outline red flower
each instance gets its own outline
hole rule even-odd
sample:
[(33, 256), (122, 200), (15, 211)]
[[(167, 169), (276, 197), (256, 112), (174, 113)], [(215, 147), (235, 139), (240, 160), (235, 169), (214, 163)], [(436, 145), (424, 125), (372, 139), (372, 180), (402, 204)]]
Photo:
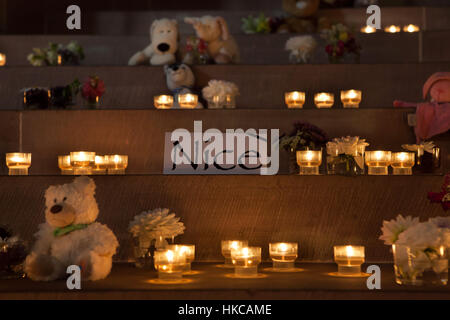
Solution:
[(82, 88), (82, 96), (87, 100), (91, 101), (96, 100), (97, 96), (99, 99), (105, 93), (105, 89), (104, 82), (97, 76), (90, 76), (85, 82)]
[(333, 51), (333, 48), (331, 44), (330, 44), (326, 46), (325, 49), (327, 53), (331, 55)]
[(186, 51), (189, 52), (193, 50), (193, 49), (192, 45), (188, 44), (187, 46), (186, 44)]
[(345, 47), (345, 43), (342, 41), (340, 40), (337, 42), (338, 48), (344, 48)]
[(197, 47), (199, 51), (205, 51), (207, 47), (207, 45), (205, 41), (201, 39), (199, 39), (198, 47)]

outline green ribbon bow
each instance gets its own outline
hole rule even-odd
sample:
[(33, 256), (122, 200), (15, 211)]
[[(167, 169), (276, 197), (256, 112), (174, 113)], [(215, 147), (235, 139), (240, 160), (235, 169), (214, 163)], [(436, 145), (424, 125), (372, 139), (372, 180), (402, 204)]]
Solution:
[(55, 228), (53, 232), (54, 236), (57, 237), (62, 236), (77, 230), (85, 229), (89, 224), (74, 224), (61, 228)]

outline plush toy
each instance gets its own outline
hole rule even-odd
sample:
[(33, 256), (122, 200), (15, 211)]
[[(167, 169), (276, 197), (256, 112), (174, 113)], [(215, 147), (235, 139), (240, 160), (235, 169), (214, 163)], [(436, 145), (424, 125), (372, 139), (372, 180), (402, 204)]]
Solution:
[(413, 103), (396, 100), (393, 103), (395, 107), (412, 107), (416, 108), (416, 114), (417, 124), (415, 128), (415, 131), (417, 142), (420, 142), (447, 131), (450, 129), (450, 72), (437, 72), (428, 78), (423, 87), (423, 99), (425, 100), (430, 94), (431, 102)]
[[(184, 64), (173, 64), (164, 66), (164, 71), (166, 76), (166, 80), (168, 88), (172, 91), (174, 97), (174, 101), (173, 108), (180, 108), (178, 101), (178, 95), (180, 94), (193, 93), (198, 94), (194, 90), (195, 82), (195, 78), (193, 73), (191, 69), (188, 65)], [(198, 109), (203, 107), (202, 103), (199, 101), (196, 107)]]
[(316, 32), (317, 24), (318, 24), (316, 16), (319, 6), (321, 0), (282, 0), (282, 6), (284, 11), (290, 15), (285, 19), (285, 23), (279, 26), (277, 32), (281, 33), (285, 32), (302, 33), (311, 33)]
[(178, 49), (178, 25), (176, 20), (162, 19), (154, 20), (150, 28), (150, 45), (143, 50), (138, 52), (131, 57), (128, 64), (133, 66), (150, 62), (151, 65), (162, 65), (175, 63), (176, 59), (175, 55)]
[(238, 63), (240, 58), (239, 50), (236, 42), (229, 32), (227, 24), (224, 18), (220, 17), (204, 16), (199, 18), (187, 17), (183, 20), (187, 23), (192, 25), (196, 32), (197, 37), (203, 40), (207, 43), (207, 50), (210, 57), (218, 64)]
[(46, 223), (39, 225), (39, 230), (36, 234), (37, 240), (32, 251), (27, 257), (25, 263), (25, 271), (32, 280), (41, 281), (51, 281), (67, 276), (66, 270), (69, 265), (76, 265), (81, 267), (82, 280), (97, 280), (105, 278), (110, 272), (112, 265), (112, 257), (115, 253), (119, 243), (112, 231), (106, 226), (95, 221), (99, 212), (96, 200), (94, 196), (96, 187), (94, 181), (86, 176), (82, 176), (75, 179), (72, 183), (56, 186), (50, 186), (45, 193), (45, 200), (46, 206), (45, 213)]

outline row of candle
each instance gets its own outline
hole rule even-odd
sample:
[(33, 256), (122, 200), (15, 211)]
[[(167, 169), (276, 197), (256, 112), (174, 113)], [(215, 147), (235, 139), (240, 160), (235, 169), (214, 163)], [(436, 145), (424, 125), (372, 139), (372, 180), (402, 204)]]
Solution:
[[(418, 32), (420, 31), (420, 27), (416, 25), (411, 24), (403, 26), (403, 31), (406, 32), (410, 32), (408, 33)], [(401, 31), (401, 27), (397, 25), (389, 25), (391, 26), (386, 26), (384, 29), (385, 32), (390, 33), (397, 33)], [(375, 33), (376, 29), (374, 27), (368, 26), (364, 26), (366, 27), (361, 28), (361, 32), (370, 34), (371, 33)]]
[[(350, 89), (352, 90), (341, 90), (341, 101), (344, 108), (358, 108), (360, 103), (362, 99), (362, 92), (359, 90)], [(305, 92), (297, 91), (290, 92), (285, 92), (285, 102), (288, 108), (303, 108), (305, 101)], [(331, 108), (334, 104), (334, 93), (321, 92), (314, 95), (314, 102), (317, 108)]]
[[(6, 64), (6, 55), (4, 53), (0, 53), (0, 67), (5, 66)], [(58, 65), (62, 65), (62, 56), (60, 55), (58, 55), (57, 59), (57, 63)]]
[[(415, 154), (411, 152), (396, 152), (392, 153), (391, 151), (365, 151), (365, 162), (368, 168), (368, 175), (387, 175), (389, 166), (393, 167), (393, 175), (412, 175), (412, 168), (415, 163)], [(322, 163), (322, 150), (303, 150), (301, 151), (297, 151), (296, 155), (297, 163), (300, 168), (299, 174), (304, 175), (319, 175), (319, 167)]]
[[(181, 109), (182, 108), (191, 109), (195, 108), (198, 104), (198, 95), (189, 93), (185, 93), (187, 94), (180, 94), (176, 97), (178, 97), (178, 103)], [(169, 109), (173, 107), (174, 99), (174, 97), (170, 95), (160, 95), (154, 97), (154, 104), (155, 108), (160, 109)]]

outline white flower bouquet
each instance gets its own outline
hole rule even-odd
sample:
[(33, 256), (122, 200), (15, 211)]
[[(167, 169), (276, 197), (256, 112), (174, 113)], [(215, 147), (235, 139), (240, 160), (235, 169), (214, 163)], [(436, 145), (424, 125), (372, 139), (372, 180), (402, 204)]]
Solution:
[(202, 89), (202, 93), (204, 98), (208, 101), (208, 108), (221, 108), (225, 107), (230, 108), (235, 108), (235, 98), (240, 94), (237, 85), (232, 82), (220, 80), (210, 80), (207, 86)]
[(317, 42), (310, 34), (305, 36), (297, 36), (289, 38), (286, 42), (285, 46), (285, 50), (290, 51), (290, 61), (294, 63), (308, 63), (310, 60), (317, 46)]
[(360, 139), (360, 137), (352, 137), (348, 136), (346, 137), (336, 138), (327, 143), (327, 166), (328, 174), (356, 175), (360, 174), (364, 174), (364, 157), (365, 149), (369, 144), (364, 139)]

